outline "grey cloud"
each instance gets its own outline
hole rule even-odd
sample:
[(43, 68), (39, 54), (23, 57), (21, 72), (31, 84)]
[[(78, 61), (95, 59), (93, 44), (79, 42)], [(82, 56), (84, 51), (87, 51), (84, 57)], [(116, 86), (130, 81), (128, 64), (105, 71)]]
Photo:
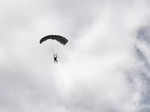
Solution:
[(150, 43), (150, 37), (149, 39), (150, 35), (150, 27), (148, 26), (144, 26), (140, 28), (137, 33), (137, 38), (146, 42)]
[(149, 71), (150, 66), (149, 63), (150, 65), (149, 60), (149, 55), (146, 53), (148, 53), (146, 49), (149, 49), (150, 48), (149, 43), (150, 41), (149, 40), (150, 34), (149, 36), (150, 30), (149, 31), (149, 26), (148, 24), (145, 26), (140, 27), (138, 31), (137, 32), (137, 39), (139, 42), (136, 47), (137, 47), (136, 49), (137, 53), (136, 53), (139, 59), (140, 64), (141, 62), (140, 70), (138, 70), (138, 72), (140, 79), (142, 82), (142, 86), (141, 90), (142, 98), (140, 102), (141, 106), (139, 112), (145, 111), (144, 112), (149, 110), (148, 104), (149, 106), (149, 100), (148, 100), (150, 96), (149, 95), (149, 86), (148, 86), (150, 82)]

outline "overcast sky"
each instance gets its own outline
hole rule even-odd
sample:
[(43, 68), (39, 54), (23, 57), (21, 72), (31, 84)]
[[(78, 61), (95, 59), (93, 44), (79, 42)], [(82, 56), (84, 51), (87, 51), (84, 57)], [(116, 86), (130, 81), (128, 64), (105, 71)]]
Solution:
[[(67, 0), (14, 0), (1, 0), (0, 3), (0, 56), (0, 111), (3, 112), (149, 112), (150, 110), (150, 97), (149, 93), (150, 77), (150, 18), (150, 2), (146, 0)], [(42, 45), (39, 44), (39, 39), (48, 34), (57, 34), (62, 35), (69, 39), (69, 43), (64, 47), (58, 45), (58, 43), (52, 43), (48, 42)], [(59, 63), (54, 65), (52, 55), (54, 49), (59, 55)]]

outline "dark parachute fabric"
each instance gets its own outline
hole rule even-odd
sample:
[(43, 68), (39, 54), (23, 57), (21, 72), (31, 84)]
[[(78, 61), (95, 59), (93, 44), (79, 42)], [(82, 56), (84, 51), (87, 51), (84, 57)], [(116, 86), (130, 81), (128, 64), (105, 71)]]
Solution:
[(40, 39), (40, 44), (49, 39), (55, 40), (64, 45), (66, 45), (68, 41), (69, 40), (64, 37), (59, 35), (48, 35)]

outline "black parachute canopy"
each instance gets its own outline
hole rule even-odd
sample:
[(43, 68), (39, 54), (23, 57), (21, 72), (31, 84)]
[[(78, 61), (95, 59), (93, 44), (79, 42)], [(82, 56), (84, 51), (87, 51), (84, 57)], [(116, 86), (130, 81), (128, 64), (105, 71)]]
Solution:
[(40, 39), (40, 44), (49, 39), (55, 40), (59, 42), (64, 45), (67, 44), (68, 41), (69, 40), (64, 37), (59, 35), (48, 35)]

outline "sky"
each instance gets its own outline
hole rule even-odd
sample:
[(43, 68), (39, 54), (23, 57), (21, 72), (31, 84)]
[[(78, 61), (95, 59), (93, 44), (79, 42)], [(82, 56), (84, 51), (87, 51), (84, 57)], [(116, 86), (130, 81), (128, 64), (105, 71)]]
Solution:
[[(89, 112), (149, 112), (150, 110), (149, 92), (150, 78), (150, 50), (150, 2), (146, 0), (67, 0), (15, 0), (11, 1), (7, 0), (1, 0), (0, 3), (0, 56), (0, 111), (5, 112)], [(58, 34), (66, 37), (69, 41), (66, 46), (62, 46), (58, 43), (54, 41), (46, 41), (43, 45), (39, 44), (39, 40), (44, 36), (50, 34)], [(58, 54), (59, 64), (53, 64), (53, 52), (57, 52)]]

